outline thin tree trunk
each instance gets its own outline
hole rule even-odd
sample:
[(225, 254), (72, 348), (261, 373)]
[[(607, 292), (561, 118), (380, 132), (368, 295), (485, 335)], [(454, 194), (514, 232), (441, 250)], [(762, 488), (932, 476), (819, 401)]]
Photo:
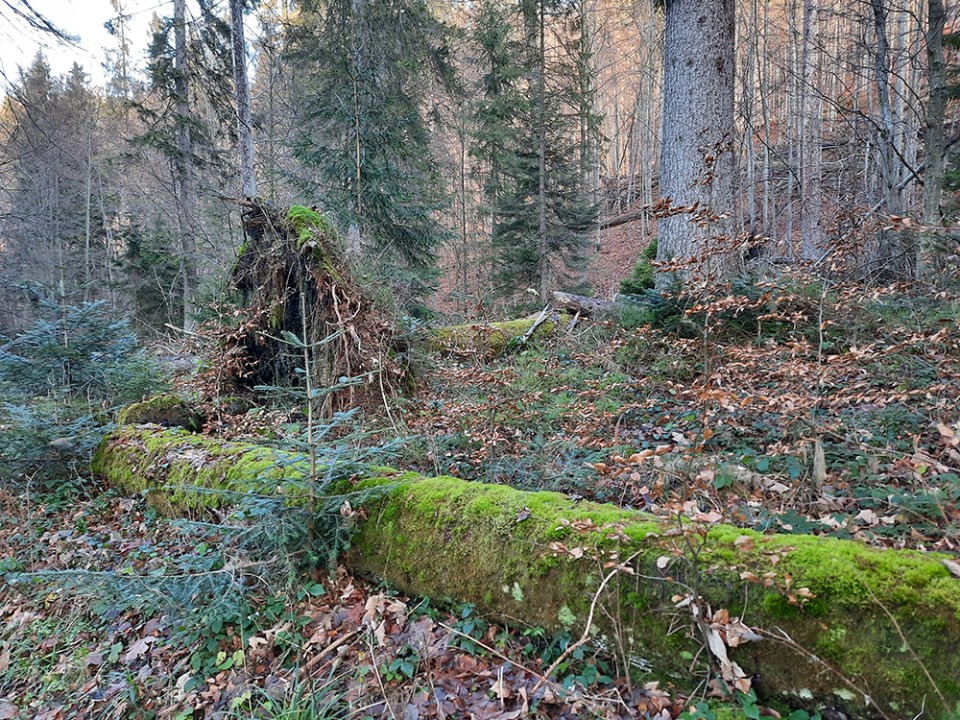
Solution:
[(945, 7), (942, 0), (928, 0), (928, 11), (926, 35), (926, 47), (929, 96), (926, 111), (924, 142), (924, 158), (925, 166), (923, 196), (923, 222), (924, 228), (917, 265), (917, 275), (922, 278), (929, 277), (936, 266), (939, 256), (937, 231), (942, 221), (940, 206), (943, 185), (945, 148), (944, 123), (947, 100), (946, 70), (943, 43), (943, 34), (946, 21)]
[(761, 71), (759, 87), (763, 120), (764, 145), (763, 162), (763, 233), (770, 236), (771, 242), (775, 246), (777, 239), (776, 208), (776, 198), (773, 187), (773, 175), (771, 145), (773, 141), (770, 100), (771, 95), (770, 84), (770, 67), (768, 33), (770, 25), (769, 0), (764, 0), (762, 50), (758, 47), (758, 52), (762, 59), (758, 59), (758, 65)]
[(541, 302), (547, 302), (550, 297), (552, 280), (551, 261), (547, 228), (547, 199), (546, 154), (545, 79), (546, 69), (545, 24), (545, 11), (541, 0), (537, 5), (539, 42), (537, 51), (538, 61), (536, 80), (538, 133), (538, 232), (539, 254), (539, 293)]
[[(874, 60), (877, 101), (880, 117), (877, 135), (879, 167), (885, 210), (888, 214), (897, 215), (902, 213), (896, 160), (895, 137), (896, 130), (891, 99), (889, 55), (889, 43), (887, 31), (887, 20), (889, 12), (885, 0), (870, 0), (874, 21), (874, 27), (877, 44)], [(878, 260), (885, 262), (894, 258), (899, 254), (899, 233), (892, 230), (885, 230), (880, 233), (878, 253)]]
[(92, 186), (93, 164), (92, 129), (88, 127), (85, 187), (84, 248), (84, 284), (83, 295), (84, 301), (89, 301), (92, 288), (92, 269), (91, 256), (92, 234), (91, 220), (92, 210)]
[(820, 177), (820, 154), (822, 119), (816, 84), (819, 61), (817, 47), (819, 24), (819, 7), (811, 0), (803, 0), (803, 33), (801, 55), (801, 71), (802, 85), (800, 95), (800, 166), (801, 188), (800, 207), (801, 256), (811, 260), (818, 256), (823, 239), (821, 224), (822, 200)]
[(183, 292), (183, 328), (191, 331), (194, 326), (194, 297), (197, 279), (196, 262), (196, 250), (193, 226), (196, 202), (193, 172), (193, 155), (191, 134), (186, 35), (185, 0), (174, 0), (175, 74), (177, 157), (175, 163), (175, 183), (179, 226), (181, 238), (181, 277)]
[(362, 175), (363, 142), (362, 138), (363, 126), (363, 109), (361, 105), (360, 84), (359, 80), (363, 60), (361, 32), (363, 25), (362, 18), (365, 8), (362, 0), (351, 0), (352, 67), (353, 78), (352, 87), (353, 96), (352, 100), (354, 116), (354, 203), (354, 221), (350, 222), (347, 231), (347, 244), (353, 256), (360, 256), (363, 246), (363, 239), (361, 225), (363, 214)]
[(238, 126), (238, 140), (241, 177), (241, 195), (246, 198), (257, 198), (257, 183), (255, 169), (254, 145), (251, 115), (251, 102), (247, 71), (242, 0), (230, 0), (230, 10), (233, 68)]

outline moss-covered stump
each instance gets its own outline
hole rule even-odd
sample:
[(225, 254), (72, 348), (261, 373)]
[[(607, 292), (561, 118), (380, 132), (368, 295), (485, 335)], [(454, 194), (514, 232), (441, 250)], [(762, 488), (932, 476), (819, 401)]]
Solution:
[[(726, 619), (739, 616), (765, 638), (727, 648), (731, 659), (742, 667), (762, 697), (811, 708), (831, 706), (851, 717), (913, 717), (924, 707), (929, 718), (954, 718), (960, 698), (960, 580), (952, 576), (938, 555), (868, 548), (856, 542), (801, 536), (768, 536), (727, 526), (684, 521), (682, 525), (612, 506), (573, 501), (557, 493), (532, 493), (446, 478), (421, 478), (410, 474), (389, 479), (393, 489), (365, 508), (366, 516), (346, 560), (355, 571), (375, 574), (409, 593), (475, 604), (482, 612), (506, 621), (580, 632), (595, 593), (609, 568), (630, 557), (633, 574), (620, 572), (608, 585), (595, 618), (596, 639), (614, 650), (618, 645), (655, 675), (689, 687), (708, 656), (700, 629), (684, 597), (699, 593), (702, 612), (712, 611), (713, 632), (734, 646), (739, 625)], [(181, 485), (264, 491), (273, 479), (294, 477), (306, 469), (290, 456), (257, 446), (219, 442), (179, 431), (148, 427), (123, 427), (104, 442), (95, 459), (95, 470), (125, 492), (165, 488), (170, 508), (190, 507), (206, 498), (168, 488)]]
[(303, 479), (308, 471), (308, 464), (301, 456), (249, 443), (227, 442), (191, 433), (179, 428), (168, 429), (157, 425), (128, 425), (119, 428), (104, 439), (96, 450), (92, 462), (92, 472), (108, 481), (110, 485), (128, 494), (147, 493), (153, 505), (166, 514), (174, 514), (201, 507), (216, 507), (230, 504), (230, 495), (237, 493), (275, 494), (284, 492), (302, 494), (302, 485), (289, 486), (281, 481)]
[(476, 353), (497, 356), (515, 347), (534, 325), (540, 321), (530, 338), (545, 338), (555, 333), (571, 320), (569, 315), (553, 313), (541, 321), (540, 313), (521, 319), (490, 323), (470, 323), (429, 329), (424, 342), (426, 348), (443, 354)]
[(203, 426), (203, 416), (180, 397), (175, 395), (158, 395), (147, 400), (129, 405), (119, 411), (117, 421), (119, 425), (157, 424), (167, 427), (179, 427), (189, 430), (197, 431)]

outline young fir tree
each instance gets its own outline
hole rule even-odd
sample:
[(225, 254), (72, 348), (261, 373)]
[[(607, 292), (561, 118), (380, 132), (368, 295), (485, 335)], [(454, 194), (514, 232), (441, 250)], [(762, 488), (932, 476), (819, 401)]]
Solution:
[(426, 293), (433, 272), (435, 248), (447, 237), (436, 216), (447, 200), (431, 154), (427, 107), (432, 89), (450, 79), (443, 28), (424, 0), (334, 0), (329, 3), (305, 2), (299, 24), (292, 30), (291, 59), (301, 72), (296, 105), (302, 110), (293, 153), (309, 173), (301, 183), (344, 229), (352, 253), (372, 262), (373, 271), (406, 300)]
[(478, 12), (475, 35), (482, 68), (481, 97), (474, 111), (476, 130), (473, 155), (485, 165), (484, 191), (490, 208), (492, 243), (498, 266), (498, 278), (505, 295), (533, 287), (544, 301), (582, 266), (584, 250), (597, 220), (597, 207), (587, 186), (587, 166), (597, 142), (597, 119), (593, 114), (593, 83), (584, 74), (589, 72), (589, 59), (577, 6), (548, 0), (525, 0), (513, 9), (488, 0)]

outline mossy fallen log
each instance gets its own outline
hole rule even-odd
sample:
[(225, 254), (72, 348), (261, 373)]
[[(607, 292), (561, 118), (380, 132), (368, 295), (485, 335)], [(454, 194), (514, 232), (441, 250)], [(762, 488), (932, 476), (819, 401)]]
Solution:
[(423, 344), (426, 348), (443, 354), (477, 353), (493, 356), (499, 355), (518, 345), (532, 328), (531, 338), (545, 338), (556, 333), (570, 321), (571, 316), (560, 313), (551, 313), (544, 318), (538, 313), (522, 319), (489, 323), (470, 323), (432, 328), (427, 332)]
[[(527, 492), (446, 478), (421, 478), (410, 474), (388, 478), (394, 486), (369, 507), (345, 561), (356, 571), (375, 574), (409, 593), (475, 604), (484, 614), (510, 622), (580, 632), (601, 579), (627, 557), (633, 573), (619, 572), (607, 586), (594, 621), (595, 640), (632, 657), (652, 675), (690, 687), (707, 657), (704, 635), (718, 639), (763, 698), (814, 708), (832, 707), (852, 718), (911, 718), (924, 708), (928, 718), (956, 718), (960, 689), (960, 583), (941, 562), (943, 556), (916, 552), (872, 549), (855, 542), (804, 536), (768, 536), (723, 525), (668, 521), (611, 506), (576, 501), (552, 492)], [(106, 439), (97, 454), (95, 470), (125, 492), (191, 483), (238, 491), (269, 486), (305, 470), (288, 456), (251, 445), (223, 443), (183, 432), (150, 426), (122, 428)], [(168, 509), (192, 507), (189, 495), (166, 490)], [(764, 639), (737, 644), (743, 627), (729, 618), (740, 617)]]
[(157, 395), (146, 400), (126, 406), (118, 413), (117, 422), (120, 425), (158, 424), (167, 427), (179, 427), (194, 431), (199, 431), (203, 424), (203, 416), (194, 408), (183, 399), (175, 395)]
[(229, 505), (231, 493), (276, 494), (286, 491), (284, 480), (302, 480), (309, 471), (309, 463), (300, 455), (249, 443), (228, 442), (192, 433), (180, 428), (165, 428), (155, 424), (121, 426), (102, 441), (95, 452), (91, 464), (94, 474), (107, 480), (112, 487), (129, 494), (147, 494), (154, 505), (165, 514), (174, 514), (198, 508)]

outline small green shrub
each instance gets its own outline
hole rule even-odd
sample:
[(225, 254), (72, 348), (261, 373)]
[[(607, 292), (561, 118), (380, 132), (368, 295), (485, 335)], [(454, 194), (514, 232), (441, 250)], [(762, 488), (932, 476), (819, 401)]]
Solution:
[(658, 240), (654, 238), (643, 250), (630, 275), (621, 282), (620, 293), (625, 295), (644, 294), (645, 291), (653, 288), (655, 284), (655, 269), (652, 264), (657, 255)]
[(143, 353), (136, 337), (126, 322), (113, 319), (104, 302), (63, 307), (49, 302), (42, 307), (43, 316), (29, 329), (12, 339), (0, 338), (0, 480), (11, 481), (33, 476), (45, 482), (55, 479), (61, 483), (69, 482), (83, 474), (93, 448), (98, 443), (110, 416), (109, 408), (139, 399), (164, 388), (162, 373)]

